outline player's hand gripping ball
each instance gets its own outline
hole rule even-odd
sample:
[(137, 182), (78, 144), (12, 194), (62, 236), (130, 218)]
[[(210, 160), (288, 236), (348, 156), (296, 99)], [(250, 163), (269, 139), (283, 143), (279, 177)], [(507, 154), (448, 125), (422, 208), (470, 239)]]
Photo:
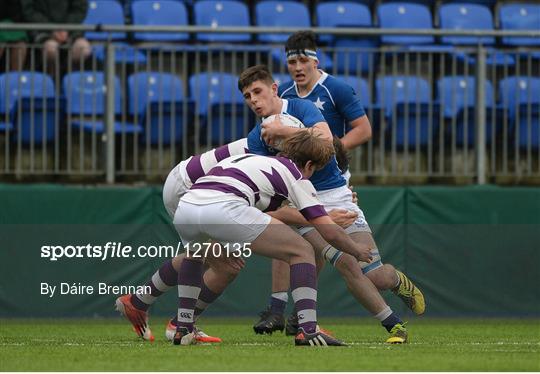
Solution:
[(286, 126), (296, 128), (305, 128), (304, 124), (297, 118), (293, 116), (288, 114), (282, 113), (283, 114), (272, 115), (265, 118), (261, 124), (262, 130), (261, 134), (268, 145), (272, 147), (277, 150), (281, 150), (281, 144), (284, 139), (278, 136), (275, 136), (275, 127), (278, 122), (282, 126)]

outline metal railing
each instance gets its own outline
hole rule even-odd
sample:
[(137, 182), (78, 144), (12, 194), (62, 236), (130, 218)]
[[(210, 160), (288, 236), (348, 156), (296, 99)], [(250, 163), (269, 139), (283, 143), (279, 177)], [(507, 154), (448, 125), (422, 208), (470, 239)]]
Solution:
[[(52, 66), (42, 55), (40, 45), (28, 45), (26, 67), (20, 71), (9, 71), (10, 49), (5, 45), (5, 63), (0, 90), (0, 178), (26, 178), (38, 175), (76, 181), (130, 181), (162, 179), (175, 164), (191, 155), (246, 135), (256, 120), (242, 100), (236, 86), (237, 75), (250, 64), (266, 63), (280, 80), (286, 77), (286, 62), (270, 49), (284, 46), (225, 44), (122, 44), (105, 39), (86, 60), (73, 61), (70, 48), (64, 47)], [(444, 48), (438, 45), (409, 48), (402, 46), (321, 46), (320, 63), (326, 71), (346, 80), (356, 91), (364, 105), (373, 127), (373, 138), (350, 154), (353, 180), (395, 183), (451, 182), (464, 183), (539, 183), (540, 163), (537, 86), (540, 75), (540, 48), (496, 49), (480, 44), (466, 47)], [(540, 31), (425, 30), (314, 28), (317, 33), (358, 39), (390, 35), (540, 37)], [(73, 31), (130, 32), (155, 32), (292, 33), (292, 29), (226, 27), (218, 28), (189, 26), (179, 27), (61, 25), (62, 29)], [(56, 30), (58, 25), (0, 24), (0, 30)]]

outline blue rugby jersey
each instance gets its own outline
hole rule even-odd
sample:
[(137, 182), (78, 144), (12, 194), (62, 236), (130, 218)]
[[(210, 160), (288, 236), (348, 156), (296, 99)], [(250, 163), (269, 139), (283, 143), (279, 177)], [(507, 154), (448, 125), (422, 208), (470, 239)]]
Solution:
[(332, 134), (342, 138), (350, 129), (349, 122), (365, 115), (365, 111), (353, 88), (341, 80), (334, 77), (322, 71), (322, 75), (313, 88), (308, 94), (302, 97), (299, 96), (295, 82), (291, 80), (280, 85), (278, 91), (278, 95), (284, 99), (292, 99), (299, 98), (312, 101), (321, 112), (329, 126)]
[[(307, 127), (311, 127), (320, 122), (326, 122), (324, 118), (315, 105), (308, 100), (298, 99), (283, 100), (283, 105), (281, 113), (285, 113), (293, 116), (299, 119)], [(320, 170), (316, 171), (310, 179), (316, 190), (321, 191), (337, 188), (346, 185), (346, 181), (343, 177), (338, 167), (334, 156), (325, 167)], [(259, 123), (250, 132), (247, 137), (248, 141), (248, 148), (250, 153), (262, 155), (276, 155), (277, 151), (265, 143), (261, 136), (261, 128)]]

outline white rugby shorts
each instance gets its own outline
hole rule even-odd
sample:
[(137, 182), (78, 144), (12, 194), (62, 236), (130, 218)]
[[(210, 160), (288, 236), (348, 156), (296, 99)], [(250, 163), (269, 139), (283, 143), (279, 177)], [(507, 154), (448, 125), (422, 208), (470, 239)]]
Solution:
[[(358, 216), (353, 224), (346, 229), (346, 233), (361, 232), (372, 232), (361, 209), (357, 205), (352, 202), (352, 191), (346, 186), (338, 187), (338, 188), (322, 191), (318, 191), (317, 196), (327, 212), (329, 212), (334, 209), (344, 209), (355, 212)], [(296, 229), (302, 236), (314, 229), (312, 226), (298, 226)]]
[(182, 240), (184, 246), (197, 242), (202, 243), (207, 242), (211, 239), (218, 242), (225, 243), (252, 243), (266, 228), (271, 221), (271, 217), (256, 208), (247, 205), (245, 201), (233, 200), (201, 205), (189, 203), (180, 199), (180, 201), (174, 217), (174, 225)]
[(175, 215), (175, 211), (177, 210), (180, 199), (190, 188), (184, 183), (184, 177), (181, 173), (180, 168), (183, 165), (181, 164), (177, 166), (170, 171), (164, 185), (162, 194), (163, 202), (167, 212), (172, 219)]

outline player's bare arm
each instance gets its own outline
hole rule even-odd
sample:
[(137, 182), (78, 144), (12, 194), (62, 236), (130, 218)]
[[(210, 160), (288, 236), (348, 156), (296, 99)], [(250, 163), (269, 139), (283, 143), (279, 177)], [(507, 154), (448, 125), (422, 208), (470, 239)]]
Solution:
[(342, 251), (351, 255), (360, 261), (371, 263), (372, 259), (371, 250), (370, 246), (360, 243), (356, 243), (346, 234), (344, 230), (332, 221), (329, 216), (320, 216), (310, 220), (310, 222), (327, 242)]
[[(289, 225), (297, 225), (306, 226), (310, 225), (310, 222), (304, 218), (302, 214), (296, 209), (288, 206), (285, 206), (273, 212), (268, 212), (268, 214), (277, 219)], [(334, 209), (327, 213), (334, 223), (344, 228), (350, 226), (356, 219), (358, 215), (354, 212), (343, 209)]]
[(324, 139), (326, 139), (331, 142), (333, 141), (333, 136), (331, 131), (327, 122), (318, 122), (312, 127), (314, 128), (316, 133), (320, 134)]
[(351, 130), (344, 135), (341, 139), (341, 141), (345, 149), (348, 150), (353, 149), (359, 145), (364, 143), (370, 140), (372, 136), (372, 130), (370, 122), (366, 114), (350, 122)]

